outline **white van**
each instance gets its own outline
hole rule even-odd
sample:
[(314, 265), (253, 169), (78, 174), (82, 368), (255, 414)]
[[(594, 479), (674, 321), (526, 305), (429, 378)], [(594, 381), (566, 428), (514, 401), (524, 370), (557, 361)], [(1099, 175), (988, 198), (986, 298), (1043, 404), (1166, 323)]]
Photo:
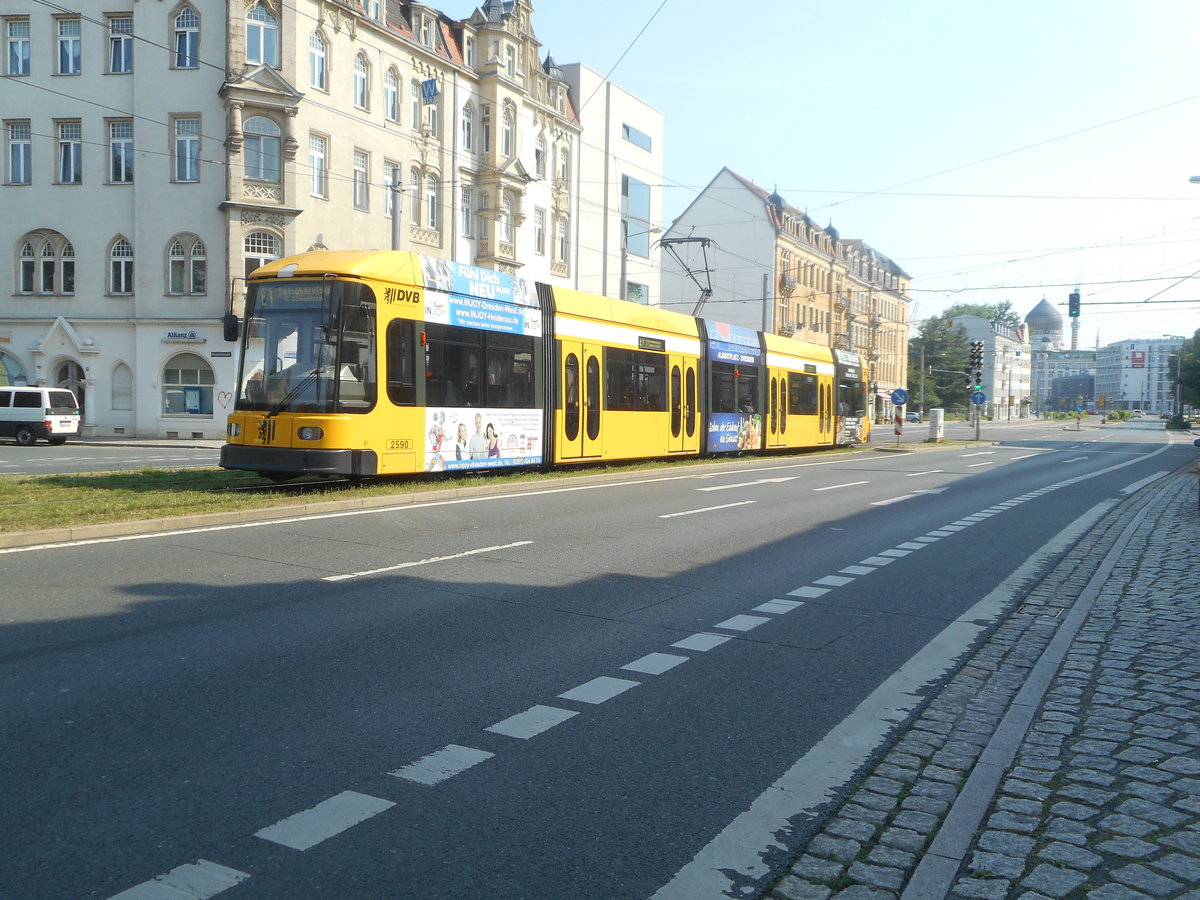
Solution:
[(0, 437), (14, 438), (21, 446), (32, 446), (40, 437), (55, 445), (64, 444), (69, 437), (77, 437), (80, 433), (80, 409), (74, 394), (68, 388), (4, 386), (0, 388)]

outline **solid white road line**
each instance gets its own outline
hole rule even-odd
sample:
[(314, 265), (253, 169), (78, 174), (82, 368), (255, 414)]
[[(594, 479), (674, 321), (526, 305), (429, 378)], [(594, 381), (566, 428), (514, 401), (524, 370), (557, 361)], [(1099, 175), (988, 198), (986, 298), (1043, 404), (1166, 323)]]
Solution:
[(1155, 473), (1129, 485), (1122, 489), (1121, 493), (1126, 494), (1131, 494), (1169, 474), (1166, 470)]
[(288, 817), (255, 833), (257, 837), (294, 849), (304, 851), (394, 806), (394, 802), (351, 791), (345, 791), (308, 809)]
[(520, 739), (527, 739), (543, 732), (556, 725), (576, 716), (579, 712), (542, 705), (536, 705), (530, 709), (488, 727), (486, 731)]
[(195, 863), (179, 866), (162, 875), (112, 896), (109, 900), (206, 900), (249, 878), (250, 874), (199, 858)]
[(532, 544), (532, 541), (519, 541), (508, 544), (477, 549), (455, 554), (428, 558), (375, 569), (324, 577), (322, 580), (332, 582), (347, 580), (353, 578), (369, 576), (393, 571), (463, 558), (475, 555), (514, 548)]
[(492, 753), (485, 751), (453, 744), (424, 757), (409, 765), (388, 773), (393, 776), (425, 785), (434, 785), (492, 757)]

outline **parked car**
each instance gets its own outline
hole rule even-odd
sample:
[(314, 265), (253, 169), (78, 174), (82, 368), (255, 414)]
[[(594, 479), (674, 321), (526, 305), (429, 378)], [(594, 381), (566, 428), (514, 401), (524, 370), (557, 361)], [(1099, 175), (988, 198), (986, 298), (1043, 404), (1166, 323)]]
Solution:
[(70, 437), (78, 437), (80, 433), (80, 409), (73, 392), (67, 389), (42, 386), (7, 386), (0, 389), (0, 437), (12, 437), (22, 446), (32, 446), (39, 438), (59, 446)]
[(906, 421), (910, 423), (920, 423), (922, 420), (922, 413), (913, 411), (906, 414)]

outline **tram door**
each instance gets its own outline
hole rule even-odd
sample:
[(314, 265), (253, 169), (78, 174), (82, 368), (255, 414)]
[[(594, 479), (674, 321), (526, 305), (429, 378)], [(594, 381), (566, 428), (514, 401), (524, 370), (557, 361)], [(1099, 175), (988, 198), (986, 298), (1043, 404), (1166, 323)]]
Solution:
[(788, 385), (786, 373), (771, 371), (767, 411), (766, 448), (782, 447), (786, 445), (787, 411), (787, 395)]
[(568, 341), (562, 341), (560, 378), (562, 393), (561, 431), (558, 437), (561, 458), (565, 460), (600, 457), (601, 451), (601, 363), (602, 355), (600, 346)]
[(670, 452), (696, 451), (698, 447), (697, 424), (698, 420), (697, 399), (697, 366), (695, 360), (671, 355), (669, 362), (669, 394), (670, 428), (668, 447)]
[(833, 391), (832, 384), (827, 380), (822, 380), (818, 387), (819, 405), (818, 413), (819, 425), (818, 445), (833, 444), (834, 438)]

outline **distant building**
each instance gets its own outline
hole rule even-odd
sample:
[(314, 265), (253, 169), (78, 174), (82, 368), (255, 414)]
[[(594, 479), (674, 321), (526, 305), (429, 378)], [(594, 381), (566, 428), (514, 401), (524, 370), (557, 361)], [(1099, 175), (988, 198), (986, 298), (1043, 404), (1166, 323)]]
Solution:
[(980, 316), (968, 315), (955, 315), (954, 320), (955, 326), (964, 328), (968, 342), (980, 340), (984, 343), (982, 378), (982, 389), (986, 398), (984, 412), (998, 419), (1024, 418), (1032, 413), (1031, 378), (1032, 357), (1025, 326), (1010, 327)]
[[(843, 239), (831, 225), (823, 229), (798, 208), (724, 167), (674, 222), (662, 240), (669, 248), (662, 253), (662, 306), (687, 313), (695, 311), (701, 300), (700, 315), (740, 326), (785, 335), (829, 347), (855, 351), (867, 359), (874, 396), (873, 416), (891, 415), (890, 393), (907, 385), (907, 349), (910, 309), (908, 293), (909, 276), (898, 264), (862, 241)], [(681, 255), (687, 269), (670, 254), (671, 246)]]
[(1032, 357), (1031, 376), (1031, 395), (1033, 408), (1042, 412), (1058, 411), (1057, 398), (1063, 396), (1055, 392), (1053, 385), (1057, 379), (1095, 376), (1095, 351), (1065, 349), (1063, 330), (1063, 317), (1049, 301), (1044, 298), (1026, 317), (1025, 321), (1028, 331)]
[(1096, 353), (1096, 380), (1095, 391), (1098, 406), (1103, 409), (1134, 410), (1158, 414), (1171, 413), (1174, 408), (1173, 394), (1175, 389), (1176, 360), (1173, 355), (1179, 352), (1185, 339), (1181, 336), (1170, 336), (1158, 339), (1121, 341), (1102, 348)]
[(1078, 406), (1087, 409), (1095, 408), (1095, 378), (1091, 375), (1073, 375), (1053, 378), (1049, 393), (1040, 406), (1042, 412), (1074, 412)]

